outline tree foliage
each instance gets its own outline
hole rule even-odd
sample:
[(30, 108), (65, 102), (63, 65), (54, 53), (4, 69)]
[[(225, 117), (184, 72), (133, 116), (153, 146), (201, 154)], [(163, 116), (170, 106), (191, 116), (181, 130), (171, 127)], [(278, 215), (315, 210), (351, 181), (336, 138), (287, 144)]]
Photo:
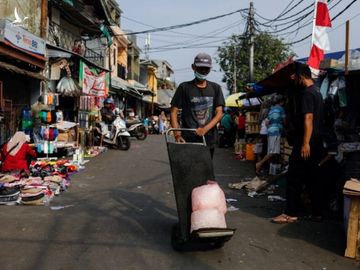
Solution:
[[(223, 43), (223, 45), (218, 48), (218, 54), (217, 61), (221, 69), (224, 73), (223, 82), (227, 83), (227, 87), (233, 91), (234, 87), (234, 63), (236, 66), (236, 86), (237, 92), (241, 92), (249, 81), (249, 61), (250, 41), (249, 37), (233, 35), (229, 40)], [(266, 33), (260, 33), (254, 37), (254, 82), (258, 82), (271, 74), (276, 65), (287, 59), (292, 53), (287, 45), (285, 45), (281, 40)]]

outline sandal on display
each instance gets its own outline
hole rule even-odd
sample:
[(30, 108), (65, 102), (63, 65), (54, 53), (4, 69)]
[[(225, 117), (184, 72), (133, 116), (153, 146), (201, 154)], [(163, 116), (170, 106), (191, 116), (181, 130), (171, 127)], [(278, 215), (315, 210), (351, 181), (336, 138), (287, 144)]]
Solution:
[(285, 214), (282, 214), (276, 217), (271, 219), (272, 224), (273, 223), (280, 224), (284, 224), (297, 222), (298, 218), (296, 217), (289, 216)]

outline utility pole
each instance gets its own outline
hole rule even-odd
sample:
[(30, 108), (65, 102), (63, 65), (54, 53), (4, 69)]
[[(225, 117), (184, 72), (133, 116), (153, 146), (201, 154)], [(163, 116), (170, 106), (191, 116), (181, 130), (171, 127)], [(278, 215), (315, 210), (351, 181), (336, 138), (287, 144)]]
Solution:
[(48, 1), (46, 0), (42, 0), (41, 3), (41, 13), (40, 30), (40, 37), (44, 39), (46, 39), (47, 31), (48, 26), (47, 28), (48, 8)]
[(145, 40), (145, 59), (148, 60), (149, 60), (149, 51), (151, 44), (151, 37), (149, 32)]
[(236, 48), (237, 48), (235, 44), (234, 49), (234, 62), (233, 66), (234, 64), (233, 73), (233, 93), (234, 95), (237, 91), (237, 76), (236, 61)]
[(251, 84), (254, 80), (254, 36), (255, 32), (254, 21), (254, 9), (253, 2), (250, 2), (249, 16), (248, 19), (248, 27), (250, 39), (250, 46), (249, 65), (249, 81)]

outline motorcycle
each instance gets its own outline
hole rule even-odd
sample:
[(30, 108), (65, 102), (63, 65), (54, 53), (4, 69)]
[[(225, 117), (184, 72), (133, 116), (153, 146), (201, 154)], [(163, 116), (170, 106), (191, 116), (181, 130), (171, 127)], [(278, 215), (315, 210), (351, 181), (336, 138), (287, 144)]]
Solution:
[[(119, 116), (121, 115), (116, 115), (115, 119), (111, 125), (111, 131), (105, 123), (101, 123), (101, 132), (103, 136), (103, 143), (107, 144), (107, 145), (115, 147), (120, 150), (125, 150), (125, 151), (129, 149), (131, 145), (130, 136), (130, 134), (127, 129), (125, 121)], [(99, 140), (102, 138), (100, 138), (101, 134), (97, 134), (96, 139)]]
[(138, 139), (139, 140), (145, 140), (147, 137), (147, 131), (145, 125), (140, 121), (130, 121), (126, 123), (126, 124), (128, 131), (129, 132), (131, 137), (134, 137)]

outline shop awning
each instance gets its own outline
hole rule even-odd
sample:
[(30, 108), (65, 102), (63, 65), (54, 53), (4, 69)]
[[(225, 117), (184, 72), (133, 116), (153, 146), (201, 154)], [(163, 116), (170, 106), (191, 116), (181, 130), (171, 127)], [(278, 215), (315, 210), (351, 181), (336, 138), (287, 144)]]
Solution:
[(136, 81), (131, 81), (130, 83), (131, 87), (135, 89), (139, 92), (144, 95), (152, 95), (154, 94), (152, 90), (149, 89), (144, 85)]
[(125, 80), (121, 78), (117, 77), (111, 77), (111, 88), (121, 91), (125, 94), (130, 95), (137, 98), (142, 99), (142, 97), (143, 95), (139, 92), (129, 83)]
[(146, 102), (147, 103), (154, 103), (154, 105), (158, 106), (160, 105), (156, 100), (154, 96), (152, 96), (146, 95), (148, 96), (143, 96), (142, 101)]
[(49, 47), (46, 51), (46, 54), (47, 58), (59, 58), (57, 57), (64, 58), (70, 58), (72, 55), (72, 53), (60, 50), (54, 49), (49, 49)]
[(78, 57), (86, 63), (96, 68), (103, 70), (107, 72), (110, 72), (110, 70), (96, 64), (84, 57), (83, 56), (66, 49), (58, 47), (54, 45), (47, 43), (46, 46), (46, 57), (47, 59), (52, 58), (69, 58), (72, 56)]
[(24, 69), (20, 68), (10, 64), (3, 62), (0, 61), (0, 69), (2, 69), (11, 72), (26, 76), (40, 80), (42, 80), (46, 81), (47, 79), (46, 77), (39, 73), (28, 71)]
[(247, 94), (243, 92), (239, 92), (228, 96), (225, 100), (225, 106), (228, 107), (237, 107), (235, 108), (248, 107), (257, 106), (261, 104), (262, 103), (261, 99), (257, 97), (241, 99), (239, 98), (245, 95)]
[(128, 91), (130, 90), (129, 87), (130, 86), (128, 82), (127, 81), (122, 79), (118, 77), (111, 77), (111, 87), (119, 90)]
[(291, 62), (272, 74), (254, 85), (254, 90), (243, 95), (238, 98), (243, 99), (247, 98), (264, 96), (265, 95), (269, 95), (276, 92), (285, 90), (290, 88), (293, 84), (293, 79), (292, 81), (291, 76), (295, 71), (296, 65), (302, 64), (298, 62)]

